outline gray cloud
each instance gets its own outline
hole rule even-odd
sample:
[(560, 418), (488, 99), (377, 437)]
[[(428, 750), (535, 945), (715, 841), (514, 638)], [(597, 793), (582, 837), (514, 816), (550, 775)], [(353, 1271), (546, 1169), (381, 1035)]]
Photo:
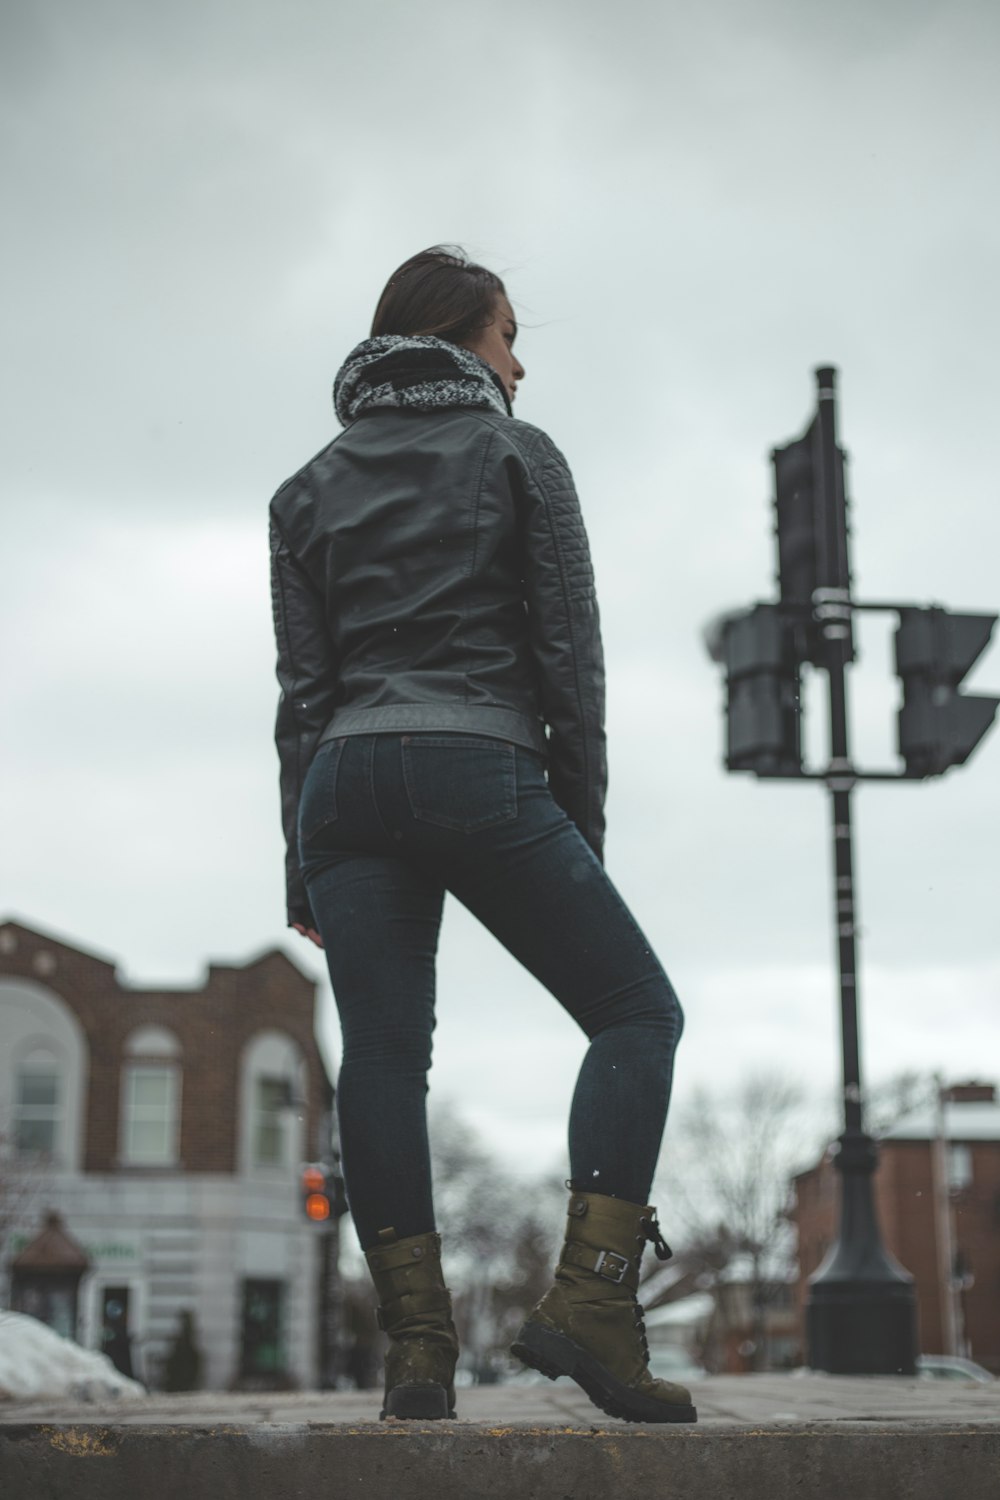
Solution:
[[(756, 784), (721, 772), (721, 685), (698, 636), (710, 613), (772, 593), (768, 449), (801, 431), (813, 405), (812, 366), (841, 366), (843, 434), (851, 454), (858, 592), (994, 610), (1000, 533), (994, 438), (998, 367), (995, 53), (1000, 25), (994, 7), (963, 4), (718, 5), (683, 13), (655, 4), (438, 5), (178, 4), (166, 10), (60, 1), (7, 13), (3, 40), (6, 203), (17, 232), (6, 290), (7, 542), (14, 560), (1, 604), (12, 731), (5, 752), (6, 908), (120, 956), (136, 978), (194, 979), (204, 957), (237, 958), (283, 940), (264, 512), (271, 490), (334, 433), (328, 386), (393, 266), (422, 244), (455, 239), (503, 271), (524, 326), (519, 414), (551, 431), (576, 473), (594, 549), (609, 669), (609, 867), (678, 985), (690, 1016), (677, 1089), (753, 1058), (785, 1060), (825, 1085), (835, 1078), (827, 809), (817, 789)], [(997, 982), (994, 850), (1000, 825), (1000, 732), (967, 768), (930, 787), (866, 788), (857, 797), (865, 1003), (873, 1075), (905, 1061), (972, 1071), (989, 1040)], [(442, 951), (438, 1079), (500, 1130), (507, 1099), (553, 1140), (580, 1049), (570, 1023), (467, 917), (453, 910)], [(858, 745), (869, 758), (890, 755), (893, 703), (885, 626), (870, 626), (854, 692)], [(467, 1062), (508, 1018), (509, 1047), (469, 1092)], [(548, 1072), (517, 1072), (526, 1037), (544, 1037)], [(1000, 682), (996, 651), (974, 677), (983, 692)]]

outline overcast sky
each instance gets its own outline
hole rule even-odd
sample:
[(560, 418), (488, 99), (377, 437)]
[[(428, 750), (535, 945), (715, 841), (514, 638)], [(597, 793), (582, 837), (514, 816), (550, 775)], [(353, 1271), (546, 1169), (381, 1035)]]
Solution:
[[(691, 4), (543, 0), (338, 3), (334, 0), (176, 0), (168, 7), (96, 0), (14, 0), (1, 21), (5, 235), (2, 912), (116, 958), (131, 983), (198, 983), (207, 960), (241, 961), (277, 944), (319, 978), (322, 958), (284, 927), (265, 508), (274, 489), (337, 431), (328, 389), (343, 357), (367, 332), (377, 294), (397, 263), (430, 243), (455, 241), (503, 275), (522, 323), (519, 416), (549, 431), (573, 467), (591, 539), (610, 680), (607, 868), (654, 944), (688, 1011), (675, 1098), (763, 1065), (785, 1068), (825, 1101), (839, 1076), (827, 793), (724, 774), (721, 682), (699, 635), (709, 615), (774, 593), (768, 450), (799, 434), (813, 410), (815, 365), (839, 366), (841, 436), (851, 456), (856, 594), (992, 612), (1000, 607), (998, 167), (1000, 13), (991, 0), (732, 0)], [(1000, 730), (965, 767), (929, 784), (863, 787), (856, 796), (864, 1061), (872, 1083), (906, 1066), (964, 1077), (998, 1074)], [(453, 902), (442, 934), (434, 1095), (454, 1099), (514, 1168), (561, 1161), (564, 1119), (585, 1041), (552, 1000)], [(890, 618), (871, 618), (853, 690), (856, 756), (894, 765)], [(968, 679), (972, 690), (1000, 690), (1000, 646)], [(328, 994), (330, 1056), (340, 1055)]]

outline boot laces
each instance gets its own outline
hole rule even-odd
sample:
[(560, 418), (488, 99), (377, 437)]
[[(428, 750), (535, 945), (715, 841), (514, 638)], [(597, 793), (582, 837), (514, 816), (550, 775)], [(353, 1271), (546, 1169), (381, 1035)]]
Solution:
[(649, 1365), (649, 1347), (645, 1327), (643, 1310), (634, 1293), (633, 1295), (635, 1315), (633, 1326), (638, 1332), (644, 1365)]
[[(672, 1257), (672, 1252), (662, 1234), (654, 1209), (649, 1217), (643, 1216), (640, 1222), (643, 1242), (652, 1242), (657, 1260), (664, 1261)], [(647, 1367), (649, 1363), (649, 1348), (645, 1326), (643, 1309), (636, 1294), (633, 1294), (636, 1314), (633, 1325), (638, 1332), (643, 1359)]]
[(644, 1216), (640, 1221), (644, 1239), (652, 1243), (657, 1260), (664, 1261), (672, 1257), (673, 1253), (663, 1236), (659, 1225), (655, 1209), (649, 1217)]

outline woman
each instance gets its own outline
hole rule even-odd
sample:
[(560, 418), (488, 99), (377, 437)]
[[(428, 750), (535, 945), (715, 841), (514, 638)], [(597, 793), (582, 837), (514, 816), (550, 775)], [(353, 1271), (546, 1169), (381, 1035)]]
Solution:
[(336, 378), (333, 401), (344, 431), (279, 490), (271, 505), (272, 586), (281, 691), (277, 722), (291, 927), (324, 947), (343, 1032), (338, 1111), (347, 1198), (379, 1299), (379, 1323), (389, 1337), (383, 1417), (453, 1417), (457, 1344), (433, 1211), (425, 1107), (435, 999), (435, 955), (445, 890), (451, 891), (565, 1007), (589, 1038), (568, 1122), (571, 1187), (566, 1236), (553, 1284), (518, 1334), (513, 1353), (547, 1375), (570, 1374), (607, 1413), (637, 1421), (695, 1421), (688, 1391), (651, 1377), (637, 1288), (644, 1245), (668, 1255), (648, 1198), (666, 1115), (682, 1011), (662, 967), (603, 869), (605, 789), (604, 673), (598, 611), (586, 534), (567, 464), (546, 434), (511, 415), (523, 367), (514, 351), (517, 323), (499, 277), (438, 246), (410, 259), (393, 274), (378, 303), (370, 338), (352, 351)]

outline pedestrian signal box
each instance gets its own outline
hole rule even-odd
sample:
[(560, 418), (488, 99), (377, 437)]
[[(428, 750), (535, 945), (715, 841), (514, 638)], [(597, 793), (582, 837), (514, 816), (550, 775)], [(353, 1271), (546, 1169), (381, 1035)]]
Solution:
[(925, 608), (905, 607), (900, 609), (900, 624), (895, 636), (896, 666), (904, 687), (904, 699), (898, 720), (899, 750), (909, 775), (921, 777), (943, 774), (949, 767), (964, 764), (993, 723), (1000, 698), (960, 694), (958, 687), (989, 642), (997, 615), (953, 613), (938, 607)]

